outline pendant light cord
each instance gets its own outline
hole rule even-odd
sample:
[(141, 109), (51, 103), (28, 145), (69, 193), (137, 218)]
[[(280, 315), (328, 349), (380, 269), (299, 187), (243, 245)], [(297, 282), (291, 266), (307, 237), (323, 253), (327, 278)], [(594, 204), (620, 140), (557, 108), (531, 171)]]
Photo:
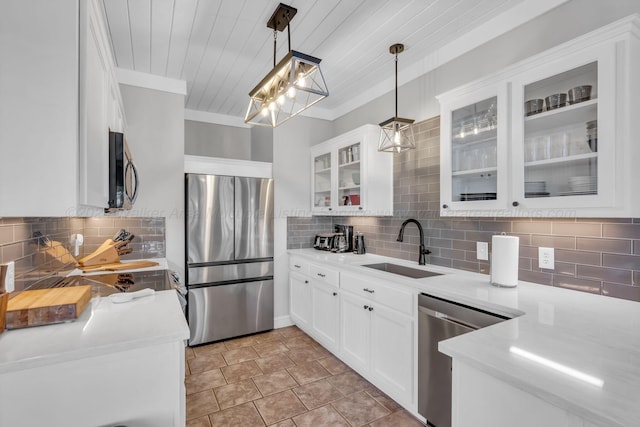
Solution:
[(278, 30), (274, 29), (273, 37), (274, 37), (273, 56), (273, 66), (275, 69), (276, 63), (277, 37), (277, 31)]
[(398, 54), (396, 49), (395, 56), (395, 118), (399, 117), (398, 116)]

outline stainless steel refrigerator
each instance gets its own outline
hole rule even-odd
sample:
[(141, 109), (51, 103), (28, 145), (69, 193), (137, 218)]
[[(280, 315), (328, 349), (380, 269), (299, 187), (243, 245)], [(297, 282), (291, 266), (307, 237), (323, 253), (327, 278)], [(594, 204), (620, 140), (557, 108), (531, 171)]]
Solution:
[(190, 330), (189, 346), (273, 329), (273, 179), (268, 179), (198, 174), (186, 174), (186, 262), (188, 297), (187, 313)]

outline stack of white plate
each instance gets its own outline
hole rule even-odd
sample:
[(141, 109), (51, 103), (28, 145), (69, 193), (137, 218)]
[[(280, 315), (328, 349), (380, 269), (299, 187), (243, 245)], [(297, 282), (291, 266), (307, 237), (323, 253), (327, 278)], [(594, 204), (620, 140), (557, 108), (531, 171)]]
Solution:
[(569, 187), (570, 192), (576, 194), (593, 194), (597, 192), (597, 177), (593, 176), (575, 176), (568, 179)]

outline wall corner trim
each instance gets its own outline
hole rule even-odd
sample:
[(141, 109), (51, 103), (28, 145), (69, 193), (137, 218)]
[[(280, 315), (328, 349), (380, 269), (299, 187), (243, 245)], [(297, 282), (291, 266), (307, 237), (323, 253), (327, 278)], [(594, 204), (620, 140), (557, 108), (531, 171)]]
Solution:
[(115, 68), (115, 72), (118, 83), (128, 85), (172, 93), (182, 95), (187, 95), (187, 90), (186, 81), (141, 72), (137, 71), (119, 68)]

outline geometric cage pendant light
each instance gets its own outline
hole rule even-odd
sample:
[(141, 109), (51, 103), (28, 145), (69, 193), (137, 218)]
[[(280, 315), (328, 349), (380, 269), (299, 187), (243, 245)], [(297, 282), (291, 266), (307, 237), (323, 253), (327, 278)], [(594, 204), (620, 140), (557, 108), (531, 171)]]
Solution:
[(389, 49), (391, 54), (395, 54), (395, 116), (379, 124), (381, 129), (378, 151), (399, 153), (399, 152), (411, 149), (415, 149), (415, 145), (412, 125), (415, 120), (398, 117), (398, 54), (404, 51), (404, 44), (393, 44)]
[[(249, 94), (250, 98), (249, 104), (245, 118), (245, 123), (250, 124), (276, 127), (328, 96), (328, 90), (320, 68), (321, 59), (292, 50), (291, 45), (289, 23), (298, 11), (294, 8), (280, 3), (267, 23), (267, 27), (274, 30), (274, 67)], [(276, 47), (277, 31), (282, 32), (286, 27), (288, 34), (289, 51), (281, 61), (276, 64)]]

